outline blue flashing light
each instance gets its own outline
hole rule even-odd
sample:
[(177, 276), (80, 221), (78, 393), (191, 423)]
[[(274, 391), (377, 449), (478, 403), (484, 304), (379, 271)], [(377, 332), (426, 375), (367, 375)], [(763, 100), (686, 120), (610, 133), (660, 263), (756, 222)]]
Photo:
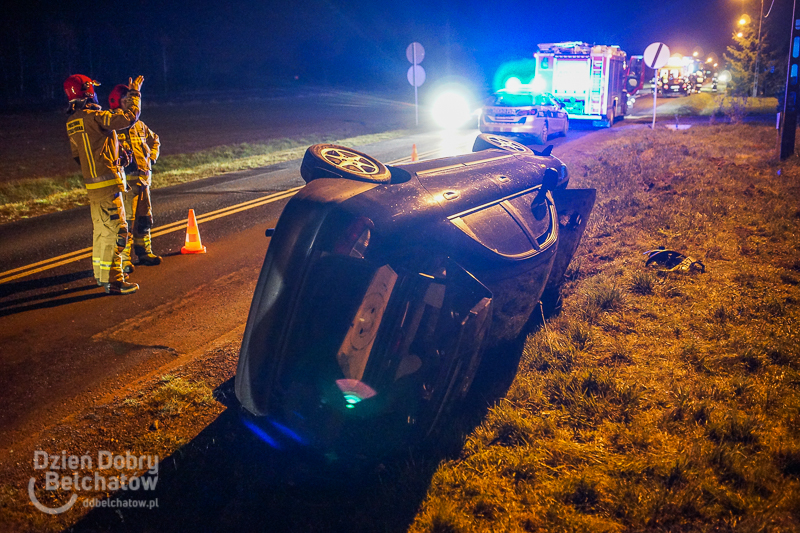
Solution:
[(504, 88), (509, 92), (515, 92), (520, 89), (522, 84), (519, 78), (515, 77), (509, 77), (505, 82)]
[(305, 440), (299, 435), (294, 431), (287, 427), (275, 421), (270, 420), (270, 424), (274, 427), (281, 433), (285, 436), (301, 444), (305, 444)]
[(243, 420), (244, 425), (254, 433), (258, 437), (267, 444), (272, 447), (276, 449), (281, 449), (279, 443), (261, 428), (249, 420), (245, 418)]

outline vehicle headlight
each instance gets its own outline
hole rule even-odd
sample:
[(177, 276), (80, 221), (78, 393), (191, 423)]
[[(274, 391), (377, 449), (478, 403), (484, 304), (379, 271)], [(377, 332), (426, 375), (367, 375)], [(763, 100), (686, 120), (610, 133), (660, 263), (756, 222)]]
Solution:
[(434, 103), (432, 113), (436, 124), (443, 128), (458, 128), (462, 126), (472, 119), (472, 114), (467, 100), (462, 94), (455, 92), (446, 92), (438, 96)]

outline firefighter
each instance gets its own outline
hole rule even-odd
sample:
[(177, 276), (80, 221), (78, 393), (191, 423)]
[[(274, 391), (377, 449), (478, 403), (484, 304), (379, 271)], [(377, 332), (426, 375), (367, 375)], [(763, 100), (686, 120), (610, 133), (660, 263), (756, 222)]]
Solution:
[(103, 111), (99, 105), (94, 88), (100, 84), (85, 75), (72, 75), (64, 81), (64, 88), (69, 104), (66, 126), (73, 158), (80, 164), (89, 199), (93, 226), (93, 250), (92, 254), (94, 275), (99, 285), (103, 286), (107, 294), (130, 294), (139, 290), (137, 284), (127, 282), (121, 266), (121, 253), (127, 244), (129, 237), (122, 197), (125, 186), (125, 175), (121, 163), (116, 130), (130, 127), (138, 118), (140, 110), (140, 88), (143, 82), (142, 76), (129, 80), (129, 110)]
[[(132, 154), (129, 165), (125, 167), (128, 189), (123, 195), (128, 228), (133, 237), (122, 253), (122, 268), (125, 273), (132, 273), (135, 268), (131, 258), (131, 247), (137, 257), (136, 264), (150, 266), (160, 265), (162, 258), (152, 252), (151, 236), (150, 232), (153, 224), (150, 188), (152, 177), (151, 169), (159, 155), (160, 143), (158, 135), (147, 127), (142, 121), (138, 120), (131, 127), (117, 131), (120, 147), (127, 153)], [(109, 95), (109, 109), (114, 110), (121, 109), (127, 112), (130, 102), (127, 97), (130, 89), (125, 85), (116, 85)]]

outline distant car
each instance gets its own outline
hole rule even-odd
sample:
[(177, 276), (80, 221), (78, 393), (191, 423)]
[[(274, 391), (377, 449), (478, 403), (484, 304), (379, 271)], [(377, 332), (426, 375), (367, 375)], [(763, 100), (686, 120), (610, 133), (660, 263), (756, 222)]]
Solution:
[(243, 339), (235, 380), (236, 395), (244, 411), (246, 424), (271, 445), (282, 440), (341, 455), (372, 447), (391, 448), (401, 434), (427, 434), (456, 402), (464, 398), (476, 374), (485, 347), (517, 337), (541, 300), (546, 312), (557, 308), (566, 269), (579, 243), (595, 200), (595, 189), (569, 189), (566, 166), (546, 149), (541, 154), (501, 136), (479, 135), (471, 154), (388, 167), (368, 155), (330, 143), (309, 147), (300, 171), (307, 184), (288, 202), (274, 230), (257, 284)]
[(501, 90), (488, 99), (481, 112), (479, 127), (482, 133), (509, 134), (527, 136), (532, 136), (538, 144), (546, 143), (549, 135), (555, 133), (566, 135), (569, 128), (569, 121), (568, 114), (563, 103), (552, 95), (548, 93), (516, 92)]
[(686, 96), (692, 92), (692, 86), (689, 80), (683, 77), (679, 69), (662, 69), (660, 72), (661, 76), (659, 77), (657, 85), (660, 96)]

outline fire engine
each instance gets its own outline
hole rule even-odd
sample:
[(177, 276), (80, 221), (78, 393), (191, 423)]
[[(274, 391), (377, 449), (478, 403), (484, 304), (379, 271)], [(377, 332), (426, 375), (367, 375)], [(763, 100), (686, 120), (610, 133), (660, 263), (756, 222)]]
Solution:
[(593, 121), (593, 125), (610, 127), (616, 118), (627, 114), (628, 96), (625, 86), (625, 79), (628, 72), (626, 61), (626, 53), (617, 46), (595, 45), (574, 41), (576, 42), (544, 43), (538, 45), (539, 52), (533, 53), (536, 61), (536, 77), (534, 81), (537, 90), (550, 93), (564, 102), (570, 119), (587, 120)]

